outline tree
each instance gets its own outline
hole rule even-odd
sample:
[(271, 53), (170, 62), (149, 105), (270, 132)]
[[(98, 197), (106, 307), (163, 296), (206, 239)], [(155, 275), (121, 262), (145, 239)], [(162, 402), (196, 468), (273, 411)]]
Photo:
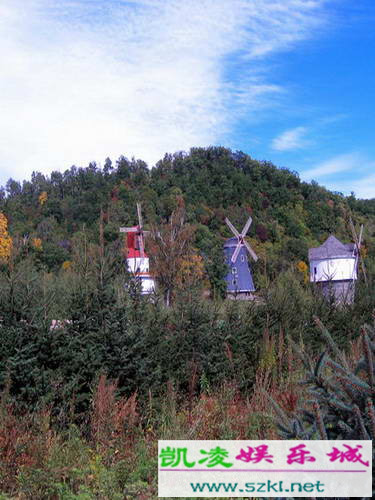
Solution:
[(111, 159), (108, 157), (107, 157), (104, 164), (103, 171), (106, 176), (111, 175), (109, 174), (113, 171), (114, 167), (113, 167)]
[(0, 212), (0, 261), (7, 261), (11, 255), (12, 243), (12, 239), (9, 235), (7, 230), (8, 228), (8, 222), (6, 216)]
[(203, 281), (205, 275), (204, 270), (204, 263), (203, 259), (200, 255), (193, 251), (185, 257), (187, 258), (182, 258), (180, 262), (180, 268), (177, 277), (177, 284), (179, 288), (194, 288), (199, 286)]
[[(374, 399), (375, 377), (374, 373), (375, 361), (375, 328), (369, 325), (363, 326), (361, 334), (361, 356), (354, 366), (345, 354), (341, 351), (329, 332), (319, 319), (315, 318), (317, 324), (327, 345), (326, 351), (322, 353), (316, 363), (303, 351), (296, 345), (291, 343), (304, 364), (306, 377), (302, 383), (308, 388), (309, 400), (291, 415), (287, 415), (285, 411), (270, 397), (270, 401), (277, 415), (277, 424), (280, 436), (284, 439), (359, 440), (372, 440), (375, 436), (375, 416)], [(375, 493), (373, 483), (373, 498)]]
[(194, 252), (192, 244), (193, 242), (194, 228), (190, 225), (185, 223), (185, 211), (182, 198), (180, 198), (179, 206), (173, 212), (168, 222), (158, 227), (156, 225), (152, 228), (148, 243), (155, 276), (164, 293), (165, 304), (169, 307), (174, 290), (178, 285), (179, 277), (186, 262)]
[(48, 199), (48, 195), (46, 191), (42, 191), (38, 198), (40, 206), (43, 206), (47, 200)]

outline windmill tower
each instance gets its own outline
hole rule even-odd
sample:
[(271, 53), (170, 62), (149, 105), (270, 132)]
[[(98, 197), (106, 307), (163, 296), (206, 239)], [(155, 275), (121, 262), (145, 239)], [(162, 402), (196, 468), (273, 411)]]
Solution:
[(351, 304), (354, 300), (355, 282), (357, 279), (357, 271), (362, 235), (362, 230), (359, 238), (355, 244), (353, 243), (344, 244), (332, 235), (319, 247), (309, 249), (310, 277), (310, 281), (316, 283), (326, 298), (333, 298), (336, 305), (343, 304)]
[(255, 262), (259, 259), (250, 246), (244, 239), (252, 223), (252, 219), (250, 216), (240, 234), (228, 219), (224, 218), (226, 223), (236, 237), (229, 238), (224, 244), (224, 252), (226, 261), (229, 271), (226, 277), (227, 289), (227, 298), (249, 300), (254, 299), (252, 294), (255, 290), (248, 254), (252, 257)]
[(149, 294), (153, 292), (155, 288), (154, 280), (149, 271), (149, 258), (145, 251), (144, 239), (148, 232), (143, 230), (143, 224), (140, 203), (137, 203), (138, 220), (139, 224), (137, 226), (129, 227), (120, 227), (120, 232), (127, 233), (127, 267), (129, 272), (136, 278), (140, 279), (141, 283), (141, 294)]

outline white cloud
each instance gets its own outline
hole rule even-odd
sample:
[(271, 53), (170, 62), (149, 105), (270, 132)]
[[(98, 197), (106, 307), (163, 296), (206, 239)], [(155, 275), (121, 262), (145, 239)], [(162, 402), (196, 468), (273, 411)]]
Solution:
[[(344, 191), (348, 194), (353, 191), (357, 198), (363, 198), (368, 199), (375, 198), (375, 176), (373, 173), (372, 175), (366, 176), (359, 179), (354, 179), (349, 182), (345, 183), (342, 187), (346, 190)], [(375, 166), (373, 164), (373, 169)]]
[(340, 179), (339, 177), (335, 178), (328, 182), (321, 182), (320, 184), (324, 186), (331, 191), (341, 193), (348, 197), (353, 191), (356, 197), (356, 198), (365, 199), (371, 199), (375, 198), (375, 175), (367, 175), (353, 176), (352, 178), (344, 180)]
[[(350, 179), (346, 179), (344, 180), (339, 177), (335, 178), (329, 182), (323, 184), (330, 190), (342, 193), (345, 195), (350, 195), (352, 191), (357, 198), (368, 199), (375, 198), (375, 174), (370, 174), (363, 172), (358, 173), (354, 172)], [(374, 170), (375, 164), (370, 165), (370, 170)]]
[(307, 132), (307, 128), (302, 126), (287, 130), (272, 140), (271, 148), (278, 151), (287, 151), (301, 148), (307, 146), (307, 141), (305, 140), (305, 136)]
[(348, 195), (353, 191), (358, 198), (375, 198), (375, 175), (371, 172), (375, 172), (375, 162), (368, 159), (362, 154), (358, 152), (349, 153), (337, 156), (316, 165), (312, 168), (301, 172), (301, 178), (306, 181), (316, 180), (330, 190)]
[(336, 156), (330, 159), (320, 163), (308, 170), (301, 172), (301, 177), (306, 180), (317, 180), (318, 178), (327, 176), (347, 171), (358, 170), (358, 167), (363, 164), (363, 159), (359, 153), (350, 153)]
[(34, 170), (49, 172), (54, 169), (68, 168), (72, 163), (85, 165), (92, 160), (102, 161), (108, 155), (115, 159), (121, 154), (134, 155), (153, 163), (167, 152), (220, 142), (235, 121), (263, 106), (267, 96), (281, 90), (260, 77), (257, 64), (269, 53), (290, 49), (296, 42), (310, 36), (316, 27), (322, 25), (323, 0), (210, 0), (60, 0), (3, 0), (0, 9), (0, 64), (2, 71), (0, 82), (0, 170), (2, 183), (7, 177), (24, 178)]

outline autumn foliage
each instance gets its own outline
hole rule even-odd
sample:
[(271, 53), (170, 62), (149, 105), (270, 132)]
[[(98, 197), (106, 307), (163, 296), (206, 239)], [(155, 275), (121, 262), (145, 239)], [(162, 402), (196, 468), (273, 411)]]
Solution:
[(298, 261), (296, 266), (298, 270), (303, 276), (304, 282), (307, 283), (309, 278), (308, 273), (309, 275), (309, 269), (307, 264), (303, 261)]
[(12, 247), (12, 239), (8, 233), (8, 221), (5, 215), (0, 212), (0, 261), (8, 261), (11, 255)]
[(46, 202), (48, 199), (48, 195), (46, 191), (43, 191), (39, 196), (38, 198), (39, 202), (39, 203), (42, 207)]
[(164, 292), (165, 301), (168, 306), (173, 298), (173, 293), (178, 286), (182, 284), (185, 280), (191, 283), (197, 280), (203, 272), (202, 260), (198, 255), (194, 254), (193, 244), (194, 230), (193, 226), (185, 222), (186, 216), (183, 201), (181, 198), (179, 205), (172, 213), (168, 221), (161, 225), (153, 227), (148, 242), (148, 250), (151, 256), (152, 268), (159, 285)]

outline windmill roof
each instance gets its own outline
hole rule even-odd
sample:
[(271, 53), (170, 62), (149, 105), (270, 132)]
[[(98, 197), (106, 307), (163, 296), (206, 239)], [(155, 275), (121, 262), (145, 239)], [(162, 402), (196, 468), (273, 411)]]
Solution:
[(322, 245), (318, 247), (309, 249), (309, 260), (314, 260), (336, 258), (350, 258), (354, 256), (355, 244), (352, 243), (344, 244), (338, 240), (334, 235), (330, 235), (326, 241)]
[(224, 244), (224, 247), (233, 247), (237, 246), (238, 240), (238, 238), (237, 237), (233, 237), (228, 239), (227, 239)]

